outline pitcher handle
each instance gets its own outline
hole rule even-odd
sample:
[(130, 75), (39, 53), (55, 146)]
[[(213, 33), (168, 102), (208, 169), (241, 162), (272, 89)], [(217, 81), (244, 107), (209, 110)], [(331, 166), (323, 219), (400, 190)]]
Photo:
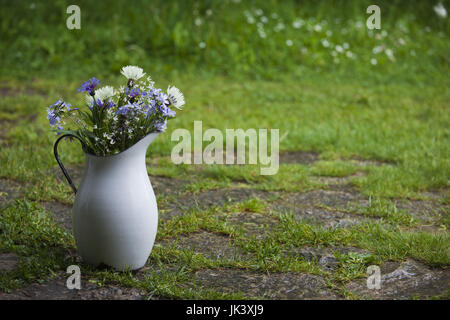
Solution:
[(77, 193), (77, 189), (74, 184), (68, 173), (62, 163), (59, 157), (57, 148), (59, 143), (63, 138), (68, 137), (73, 137), (77, 139), (81, 142), (81, 143), (84, 150), (84, 144), (82, 140), (76, 136), (72, 134), (64, 134), (57, 139), (54, 145), (54, 155), (57, 162), (69, 184), (75, 194)]

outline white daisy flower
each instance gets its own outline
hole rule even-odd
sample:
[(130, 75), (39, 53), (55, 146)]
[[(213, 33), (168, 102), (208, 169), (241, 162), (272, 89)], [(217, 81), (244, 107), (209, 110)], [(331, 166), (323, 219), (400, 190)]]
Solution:
[(167, 94), (171, 103), (178, 109), (182, 109), (185, 103), (184, 96), (179, 89), (173, 86), (171, 87), (169, 86), (167, 90)]
[(134, 81), (138, 80), (145, 75), (142, 68), (135, 66), (126, 66), (122, 68), (121, 73), (123, 75), (128, 79), (134, 80)]
[(114, 96), (115, 94), (114, 88), (110, 86), (105, 86), (95, 91), (95, 98), (100, 100), (103, 101)]
[(442, 4), (443, 3), (436, 4), (433, 8), (435, 12), (438, 16), (442, 18), (446, 18), (447, 16), (447, 12), (445, 8)]
[[(109, 98), (112, 98), (115, 94), (114, 88), (110, 86), (106, 86), (94, 91), (95, 92), (95, 97), (96, 101), (99, 100), (103, 101)], [(86, 96), (86, 100), (87, 104), (91, 104), (93, 102), (93, 98), (91, 95), (87, 94)]]

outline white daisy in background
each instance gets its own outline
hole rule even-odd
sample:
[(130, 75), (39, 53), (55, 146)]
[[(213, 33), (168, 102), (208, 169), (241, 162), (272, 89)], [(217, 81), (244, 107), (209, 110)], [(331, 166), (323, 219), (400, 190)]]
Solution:
[(285, 25), (281, 22), (280, 22), (275, 26), (274, 31), (277, 32), (278, 32), (285, 29)]
[(395, 59), (394, 55), (393, 50), (389, 49), (387, 49), (386, 48), (385, 53), (391, 61), (395, 61)]
[(123, 75), (128, 79), (130, 80), (134, 80), (134, 81), (138, 80), (145, 75), (142, 68), (135, 66), (126, 66), (122, 68), (121, 73)]
[(172, 105), (173, 105), (178, 109), (182, 109), (185, 103), (184, 96), (179, 89), (173, 86), (169, 86), (167, 90), (167, 94)]
[(378, 62), (377, 61), (375, 58), (372, 58), (370, 61), (371, 64), (373, 65), (377, 65)]
[(433, 7), (434, 10), (437, 15), (442, 18), (446, 18), (447, 16), (447, 12), (445, 8), (442, 4), (443, 3), (439, 3)]
[(287, 40), (286, 41), (286, 45), (288, 46), (292, 46), (293, 45), (293, 41), (289, 39)]
[(292, 24), (295, 29), (298, 29), (302, 27), (305, 23), (303, 20), (299, 19), (296, 20), (292, 23), (294, 24)]
[(324, 48), (325, 47), (329, 47), (330, 45), (329, 41), (326, 39), (322, 39), (321, 42)]
[(200, 26), (202, 23), (202, 19), (200, 18), (196, 18), (194, 22), (196, 26)]

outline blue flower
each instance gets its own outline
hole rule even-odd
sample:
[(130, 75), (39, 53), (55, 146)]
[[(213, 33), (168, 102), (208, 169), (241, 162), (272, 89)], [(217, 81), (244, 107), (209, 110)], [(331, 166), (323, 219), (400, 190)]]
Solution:
[(130, 99), (133, 99), (139, 96), (140, 95), (140, 91), (138, 89), (134, 88), (130, 90), (128, 87), (125, 92), (126, 94), (127, 95), (128, 95)]
[(161, 111), (163, 116), (168, 117), (175, 117), (176, 113), (176, 112), (172, 110), (168, 107), (163, 105), (161, 105), (160, 109)]
[(54, 111), (48, 111), (47, 115), (47, 119), (48, 119), (51, 126), (57, 125), (60, 120), (60, 117), (56, 115), (56, 114), (52, 112)]
[(62, 130), (62, 127), (57, 124), (59, 123), (61, 119), (61, 115), (65, 112), (64, 107), (69, 112), (73, 110), (78, 110), (76, 109), (70, 109), (71, 105), (65, 102), (61, 99), (58, 99), (54, 104), (50, 105), (47, 109), (47, 117), (45, 117), (49, 120), (49, 124), (52, 126), (58, 125), (58, 130), (59, 129)]
[(99, 108), (109, 109), (116, 106), (116, 104), (111, 100), (110, 100), (103, 102), (99, 99), (97, 99), (97, 104)]
[(132, 106), (128, 104), (129, 105), (126, 105), (119, 107), (116, 113), (120, 115), (125, 115), (129, 113)]
[(76, 90), (79, 92), (88, 92), (91, 96), (94, 92), (97, 85), (98, 86), (100, 83), (100, 81), (94, 77), (90, 79), (87, 81), (83, 82), (83, 83), (79, 89)]
[(155, 124), (155, 127), (158, 132), (162, 132), (162, 131), (166, 130), (167, 126), (167, 120), (163, 120), (162, 122), (159, 122)]
[(169, 99), (167, 95), (168, 94), (162, 93), (161, 93), (156, 97), (157, 101), (163, 105), (169, 105), (170, 101), (169, 103)]

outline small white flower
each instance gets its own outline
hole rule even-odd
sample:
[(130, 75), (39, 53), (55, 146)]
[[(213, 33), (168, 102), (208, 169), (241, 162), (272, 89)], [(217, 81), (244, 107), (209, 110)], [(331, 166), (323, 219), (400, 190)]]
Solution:
[(171, 87), (169, 86), (167, 90), (167, 94), (171, 103), (178, 109), (182, 109), (185, 103), (184, 96), (179, 89), (173, 86)]
[(206, 11), (206, 15), (209, 16), (211, 16), (213, 12), (211, 9), (207, 9)]
[(142, 68), (135, 66), (126, 66), (122, 68), (121, 72), (122, 76), (123, 74), (127, 79), (138, 80), (145, 75)]
[(288, 46), (292, 46), (293, 45), (293, 41), (289, 39), (287, 40), (286, 41), (286, 45)]
[(445, 8), (442, 4), (443, 3), (436, 4), (433, 8), (435, 12), (438, 16), (442, 18), (446, 18), (447, 16), (447, 12)]
[(372, 65), (377, 65), (378, 62), (377, 61), (375, 58), (372, 58), (370, 61)]
[(350, 58), (354, 58), (354, 54), (350, 51), (347, 51), (346, 54), (347, 57)]
[(285, 29), (285, 25), (281, 22), (280, 22), (275, 26), (274, 31), (277, 32), (278, 32), (284, 29)]
[(372, 52), (375, 54), (377, 54), (381, 52), (385, 49), (383, 45), (379, 45), (381, 46), (377, 46), (373, 48)]
[(207, 46), (206, 45), (205, 42), (200, 42), (199, 45), (200, 48), (203, 49)]
[(196, 26), (200, 26), (202, 23), (202, 19), (200, 18), (196, 18), (195, 20), (195, 24)]
[(321, 25), (318, 24), (314, 26), (314, 30), (317, 32), (320, 32), (322, 29)]
[(329, 41), (326, 39), (324, 39), (321, 41), (323, 46), (325, 47), (329, 47), (330, 45)]
[(338, 45), (335, 47), (335, 49), (338, 53), (342, 53), (344, 50), (342, 46)]
[(297, 20), (292, 23), (294, 24), (292, 24), (295, 29), (299, 29), (300, 28), (304, 25), (304, 21), (300, 19)]
[(345, 42), (343, 45), (343, 48), (346, 50), (350, 49), (349, 48), (349, 44)]
[(263, 16), (260, 18), (260, 19), (262, 23), (267, 23), (268, 21), (267, 17)]
[(387, 49), (386, 48), (385, 53), (388, 57), (390, 60), (395, 61), (395, 59), (393, 51), (391, 49)]

